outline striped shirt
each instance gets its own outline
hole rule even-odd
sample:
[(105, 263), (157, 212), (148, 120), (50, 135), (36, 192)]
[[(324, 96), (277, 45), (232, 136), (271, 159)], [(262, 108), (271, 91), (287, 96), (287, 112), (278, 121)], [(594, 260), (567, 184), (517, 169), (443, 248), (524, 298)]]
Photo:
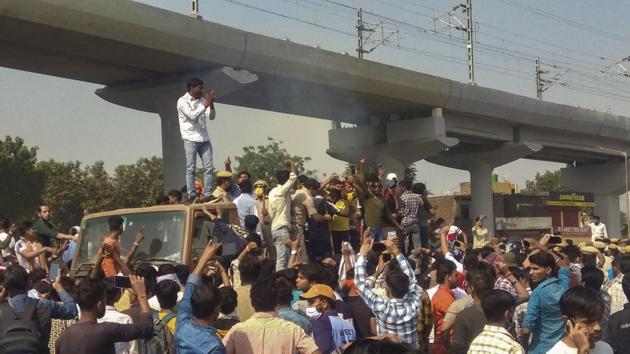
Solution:
[(489, 325), (485, 325), (483, 331), (472, 341), (467, 354), (524, 354), (525, 352), (524, 348), (515, 340), (505, 328)]

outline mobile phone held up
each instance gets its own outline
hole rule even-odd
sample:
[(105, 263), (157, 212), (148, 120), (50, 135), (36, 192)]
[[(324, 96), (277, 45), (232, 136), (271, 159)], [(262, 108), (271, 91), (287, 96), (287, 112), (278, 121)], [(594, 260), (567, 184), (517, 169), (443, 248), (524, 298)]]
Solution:
[(551, 244), (558, 244), (562, 243), (562, 238), (559, 236), (550, 236), (548, 243)]
[(130, 279), (128, 276), (115, 276), (114, 279), (114, 286), (117, 288), (131, 288), (131, 284)]

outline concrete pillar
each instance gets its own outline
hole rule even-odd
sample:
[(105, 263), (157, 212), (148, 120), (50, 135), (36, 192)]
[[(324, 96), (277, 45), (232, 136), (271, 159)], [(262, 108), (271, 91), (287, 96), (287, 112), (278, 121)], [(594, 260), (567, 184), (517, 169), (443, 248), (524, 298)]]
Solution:
[(495, 231), (494, 206), (491, 176), (493, 169), (526, 156), (543, 148), (540, 144), (532, 143), (506, 143), (500, 146), (494, 146), (484, 150), (473, 152), (465, 152), (454, 149), (436, 156), (428, 158), (429, 161), (443, 166), (469, 171), (471, 178), (471, 200), (472, 204), (471, 215), (474, 218), (479, 215), (485, 215), (489, 218), (485, 226), (492, 235)]
[(614, 193), (612, 194), (595, 194), (595, 203), (594, 214), (600, 216), (601, 220), (606, 226), (609, 237), (620, 237), (621, 233), (621, 226), (620, 207), (619, 194)]
[(488, 221), (486, 227), (492, 233), (494, 233), (494, 207), (492, 185), (492, 181), (491, 176), (494, 168), (486, 163), (480, 161), (471, 166), (469, 170), (471, 185), (471, 212), (473, 217), (480, 215), (486, 215)]
[(576, 167), (571, 166), (561, 169), (561, 182), (563, 186), (576, 191), (594, 193), (595, 197), (595, 206), (594, 213), (600, 216), (602, 222), (606, 224), (609, 237), (620, 237), (621, 233), (620, 206), (619, 196), (625, 192), (625, 167), (623, 162), (612, 163), (593, 165), (584, 165)]
[(186, 184), (185, 173), (185, 158), (183, 144), (180, 132), (176, 104), (170, 105), (160, 105), (159, 110), (159, 114), (161, 121), (162, 145), (163, 173), (164, 188), (165, 192), (174, 189), (180, 190)]

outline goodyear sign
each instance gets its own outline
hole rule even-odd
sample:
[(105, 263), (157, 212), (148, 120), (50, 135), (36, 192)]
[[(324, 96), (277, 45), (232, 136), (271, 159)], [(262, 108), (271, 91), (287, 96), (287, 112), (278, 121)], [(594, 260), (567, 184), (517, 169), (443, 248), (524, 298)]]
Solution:
[(595, 207), (594, 198), (594, 194), (590, 193), (566, 192), (549, 192), (549, 197), (547, 203), (548, 206), (564, 206), (587, 207)]

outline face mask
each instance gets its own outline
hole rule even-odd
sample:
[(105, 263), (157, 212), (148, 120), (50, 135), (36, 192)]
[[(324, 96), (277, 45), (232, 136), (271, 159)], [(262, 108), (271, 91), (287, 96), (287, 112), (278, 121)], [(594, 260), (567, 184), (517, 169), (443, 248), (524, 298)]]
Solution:
[(315, 320), (321, 317), (322, 313), (317, 310), (317, 308), (313, 307), (308, 307), (307, 309), (306, 307), (305, 313), (308, 318), (312, 320)]
[(257, 197), (261, 197), (264, 195), (264, 191), (263, 188), (259, 187), (255, 189), (255, 194)]

